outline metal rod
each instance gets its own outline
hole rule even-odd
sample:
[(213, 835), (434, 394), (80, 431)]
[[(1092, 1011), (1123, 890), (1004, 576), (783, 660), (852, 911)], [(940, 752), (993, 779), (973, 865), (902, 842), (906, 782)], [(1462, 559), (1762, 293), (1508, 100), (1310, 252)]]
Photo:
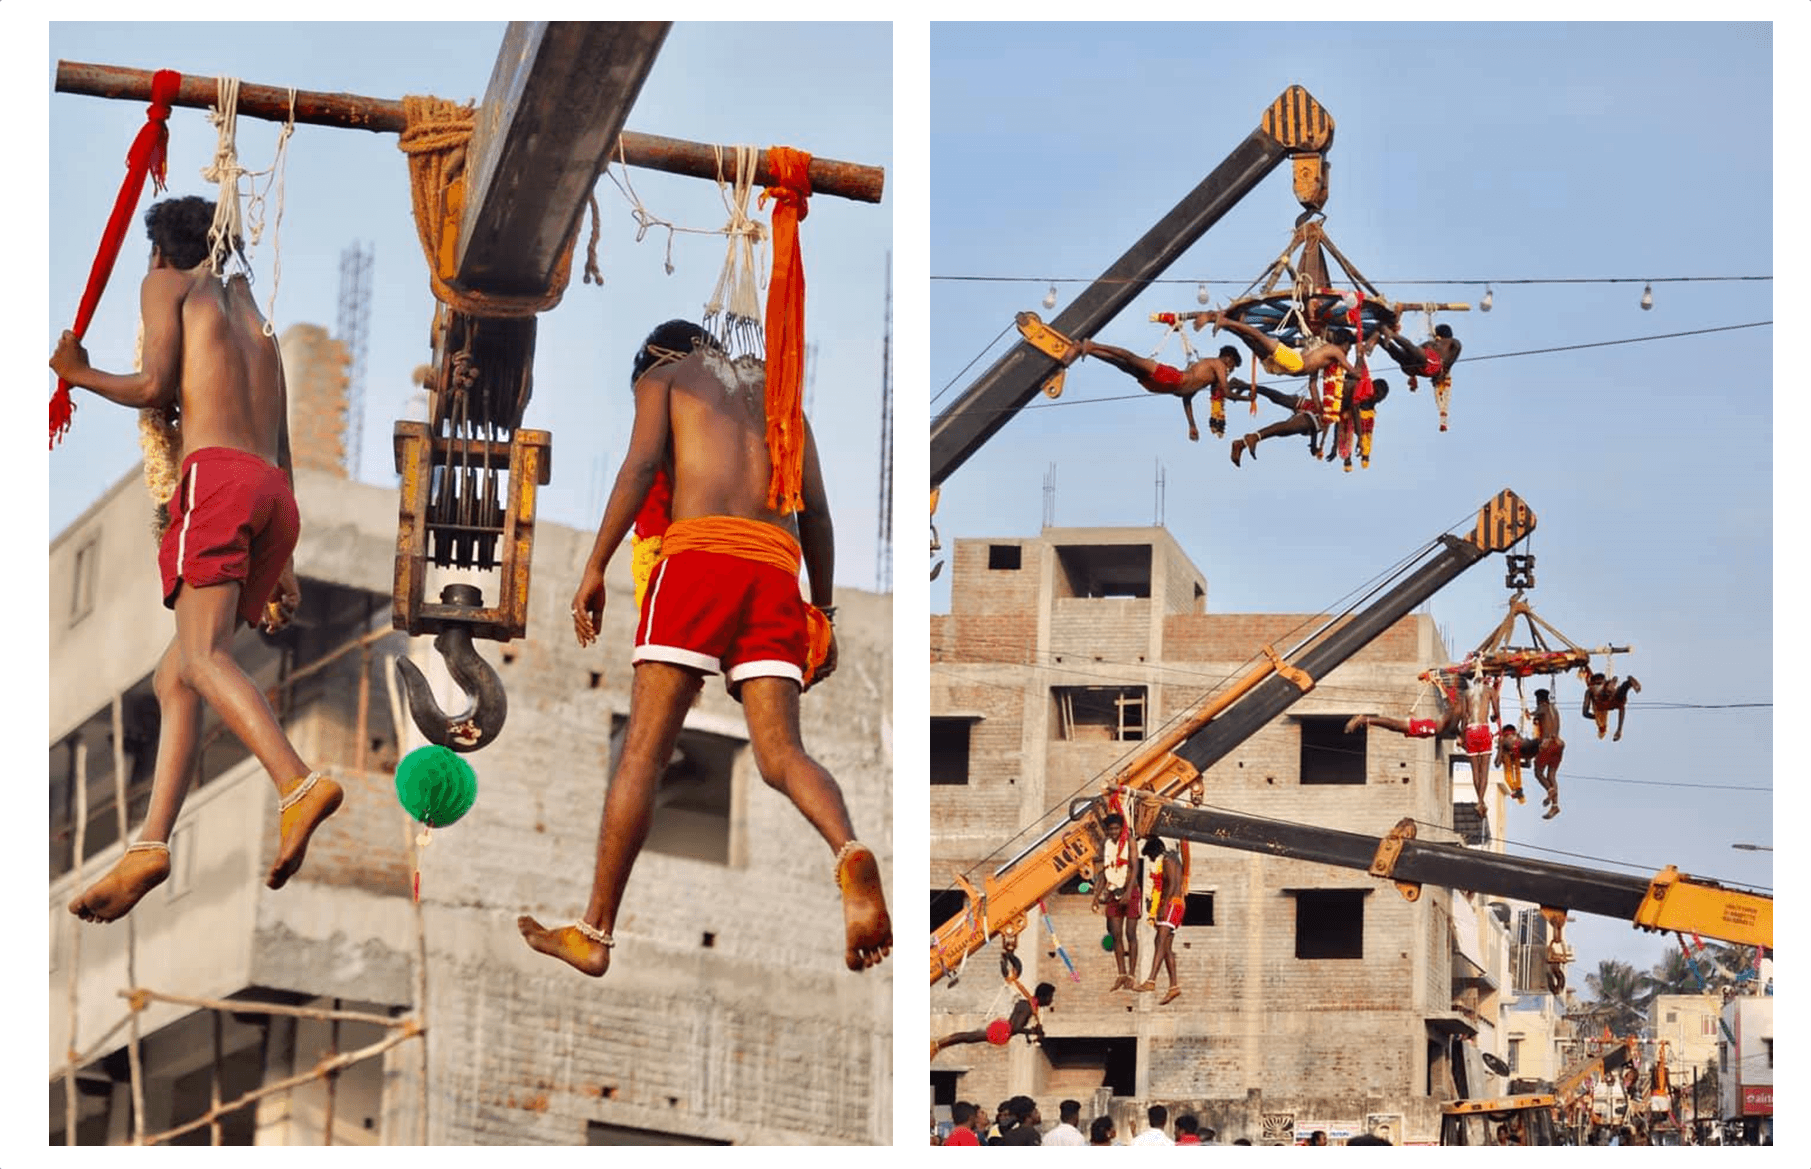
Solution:
[[(399, 134), (405, 127), (402, 101), (350, 94), (296, 90), (294, 114), (296, 123)], [(632, 166), (703, 179), (717, 179), (720, 158), (734, 156), (734, 148), (623, 130), (619, 147), (609, 157)], [(109, 99), (150, 101), (152, 70), (59, 60), (54, 91)], [(808, 173), (813, 192), (874, 204), (881, 201), (885, 184), (885, 168), (813, 156)], [(237, 114), (284, 123), (290, 118), (290, 94), (288, 88), (241, 82)], [(211, 76), (185, 75), (172, 105), (205, 109), (216, 104), (216, 80)], [(765, 149), (757, 153), (756, 183), (772, 183)]]

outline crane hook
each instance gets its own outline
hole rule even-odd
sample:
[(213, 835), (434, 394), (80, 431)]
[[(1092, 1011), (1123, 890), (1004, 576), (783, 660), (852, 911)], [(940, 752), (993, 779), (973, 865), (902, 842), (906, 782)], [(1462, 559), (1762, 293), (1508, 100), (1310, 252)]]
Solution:
[[(406, 690), (409, 710), (418, 728), (430, 742), (458, 752), (476, 751), (491, 742), (502, 729), (507, 713), (507, 696), (495, 669), (478, 654), (474, 646), (470, 629), (461, 625), (449, 625), (435, 637), (434, 647), (444, 660), (453, 679), (473, 701), (466, 710), (450, 717), (441, 710), (422, 671), (410, 659), (399, 657), (395, 660), (397, 675)], [(473, 585), (453, 584), (442, 589), (441, 599), (444, 604), (468, 606), (481, 605), (482, 592)]]

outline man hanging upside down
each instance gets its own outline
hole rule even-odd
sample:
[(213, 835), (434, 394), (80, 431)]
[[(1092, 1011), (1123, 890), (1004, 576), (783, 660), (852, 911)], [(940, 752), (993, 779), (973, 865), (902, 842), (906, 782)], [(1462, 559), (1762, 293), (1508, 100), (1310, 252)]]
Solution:
[(1590, 673), (1584, 695), (1582, 715), (1595, 720), (1600, 741), (1606, 733), (1609, 713), (1613, 710), (1617, 713), (1617, 726), (1612, 741), (1620, 741), (1628, 693), (1632, 690), (1638, 693), (1642, 688), (1634, 676), (1619, 685), (1615, 677), (1607, 677), (1602, 673)]
[(1237, 369), (1240, 359), (1237, 350), (1230, 346), (1223, 347), (1216, 356), (1195, 361), (1184, 370), (1143, 357), (1121, 348), (1085, 340), (1079, 342), (1082, 355), (1097, 357), (1133, 377), (1147, 392), (1176, 395), (1182, 398), (1191, 441), (1198, 441), (1199, 434), (1192, 408), (1194, 397), (1201, 389), (1209, 389), (1213, 410), (1210, 416), (1210, 429), (1216, 437), (1224, 437), (1224, 403), (1230, 373)]
[(1449, 325), (1441, 324), (1435, 327), (1433, 338), (1417, 347), (1392, 329), (1382, 334), (1381, 343), (1408, 376), (1408, 387), (1411, 392), (1417, 390), (1417, 377), (1429, 377), (1434, 383), (1440, 418), (1440, 431), (1448, 431), (1448, 409), (1452, 369), (1459, 358), (1462, 347)]
[(175, 611), (176, 634), (153, 675), (161, 720), (151, 799), (138, 839), (108, 873), (69, 904), (70, 911), (88, 922), (107, 922), (125, 915), (171, 872), (168, 841), (183, 802), (200, 734), (204, 702), (258, 759), (277, 790), (281, 838), (265, 884), (279, 889), (301, 868), (313, 831), (342, 805), (342, 787), (310, 769), (293, 748), (260, 688), (241, 670), (230, 651), (238, 627), (257, 622), (273, 633), (292, 618), (301, 600), (291, 557), (300, 528), (291, 475), (284, 378), (276, 340), (268, 335), (245, 276), (221, 280), (210, 263), (208, 236), (216, 206), (192, 195), (153, 204), (144, 217), (152, 244), (148, 274), (142, 284), (143, 370), (123, 375), (95, 370), (75, 334), (65, 331), (49, 364), (66, 381), (128, 408), (179, 408), (184, 459), (159, 557), (165, 605)]
[(1542, 819), (1550, 819), (1559, 814), (1557, 787), (1557, 768), (1562, 759), (1565, 744), (1559, 736), (1560, 720), (1557, 709), (1550, 701), (1550, 692), (1545, 689), (1536, 689), (1536, 706), (1533, 715), (1538, 746), (1534, 758), (1534, 775), (1548, 793), (1542, 803), (1549, 806)]
[[(571, 609), (580, 646), (596, 641), (606, 597), (605, 572), (664, 463), (672, 476), (672, 513), (637, 625), (630, 709), (621, 756), (605, 800), (591, 900), (581, 921), (548, 929), (526, 914), (517, 923), (528, 945), (596, 978), (608, 970), (617, 915), (629, 874), (649, 831), (657, 788), (690, 707), (708, 674), (724, 672), (729, 693), (743, 704), (755, 763), (766, 783), (788, 796), (831, 848), (845, 913), (846, 965), (857, 972), (877, 964), (890, 952), (891, 931), (877, 859), (857, 841), (836, 780), (806, 753), (800, 741), (800, 692), (834, 671), (833, 533), (813, 436), (805, 426), (798, 519), (768, 506), (772, 458), (766, 442), (768, 394), (759, 359), (731, 362), (696, 323), (670, 320), (651, 333), (633, 361), (635, 414), (628, 448)], [(801, 557), (810, 581), (811, 605), (801, 600), (798, 576)]]
[(1439, 704), (1438, 718), (1432, 719), (1395, 719), (1371, 715), (1357, 715), (1348, 721), (1344, 731), (1349, 734), (1363, 727), (1376, 727), (1414, 738), (1455, 739), (1466, 755), (1471, 768), (1476, 798), (1476, 809), (1481, 821), (1487, 822), (1488, 812), (1486, 801), (1489, 788), (1489, 766), (1495, 739), (1490, 723), (1499, 719), (1497, 695), (1493, 686), (1472, 686), (1470, 677), (1456, 669), (1434, 671)]

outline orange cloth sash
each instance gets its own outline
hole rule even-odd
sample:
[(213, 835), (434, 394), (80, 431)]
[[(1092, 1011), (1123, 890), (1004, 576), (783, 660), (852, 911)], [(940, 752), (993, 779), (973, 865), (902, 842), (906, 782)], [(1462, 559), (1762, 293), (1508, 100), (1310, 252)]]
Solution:
[[(801, 549), (791, 534), (771, 524), (745, 518), (728, 516), (709, 516), (687, 519), (673, 520), (661, 539), (660, 559), (686, 551), (706, 551), (724, 554), (774, 567), (796, 577), (801, 566)], [(816, 680), (816, 673), (826, 659), (832, 638), (832, 624), (819, 608), (806, 603), (807, 644), (806, 687)]]
[(767, 150), (767, 166), (774, 182), (760, 196), (760, 206), (773, 197), (772, 229), (773, 261), (764, 328), (766, 352), (767, 442), (772, 468), (767, 506), (786, 515), (801, 509), (800, 490), (805, 447), (802, 396), (804, 345), (805, 282), (797, 228), (808, 212), (810, 154), (778, 145)]

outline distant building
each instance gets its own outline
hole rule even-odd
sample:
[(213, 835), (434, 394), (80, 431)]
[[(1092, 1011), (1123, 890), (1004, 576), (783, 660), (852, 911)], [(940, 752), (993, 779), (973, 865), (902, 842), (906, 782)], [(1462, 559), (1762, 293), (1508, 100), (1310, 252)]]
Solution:
[[(1186, 916), (1174, 942), (1183, 997), (1162, 1007), (1154, 994), (1111, 993), (1115, 961), (1102, 947), (1103, 921), (1075, 886), (1059, 890), (1045, 902), (1082, 982), (1070, 981), (1041, 922), (1028, 923), (1020, 948), (1027, 986), (1050, 980), (1058, 989), (1042, 1044), (952, 1046), (930, 1065), (935, 1104), (1028, 1094), (1046, 1105), (1067, 1096), (1084, 1101), (1084, 1117), (1112, 1112), (1122, 1133), (1141, 1131), (1150, 1102), (1197, 1115), (1227, 1142), (1283, 1143), (1322, 1127), (1334, 1138), (1382, 1127), (1402, 1143), (1437, 1141), (1441, 1102), (1498, 1086), (1462, 1049), (1503, 1052), (1499, 1015), (1510, 975), (1507, 913), (1490, 900), (1429, 886), (1412, 902), (1364, 872), (1194, 844)], [(1207, 579), (1165, 528), (1045, 528), (1038, 536), (956, 540), (950, 611), (931, 620), (931, 868), (933, 925), (961, 908), (953, 878), (994, 872), (1060, 816), (1071, 798), (1098, 792), (1098, 777), (1199, 699), (1245, 672), (1266, 643), (1285, 650), (1318, 620), (1300, 615), (1209, 613)], [(1473, 806), (1469, 766), (1445, 745), (1379, 731), (1344, 733), (1353, 713), (1432, 713), (1416, 674), (1449, 658), (1430, 616), (1404, 618), (1206, 773), (1206, 803), (1233, 811), (1381, 835), (1409, 815), (1421, 822), (1424, 839), (1487, 841)], [(980, 1027), (1006, 1010), (992, 948), (974, 956), (958, 986), (931, 989), (932, 1035)], [(1141, 927), (1140, 978), (1148, 971), (1152, 927)], [(1492, 817), (1502, 823), (1502, 787), (1496, 787)]]
[[(296, 477), (304, 527), (296, 558), (304, 599), (296, 625), (276, 637), (242, 630), (236, 655), (272, 700), (303, 757), (347, 787), (348, 805), (317, 835), (300, 876), (275, 894), (261, 884), (276, 847), (276, 795), (260, 767), (210, 713), (192, 791), (172, 841), (172, 875), (124, 922), (90, 927), (64, 906), (121, 854), (114, 758), (122, 760), (130, 833), (143, 819), (160, 725), (150, 677), (174, 629), (160, 601), (148, 502), (134, 469), (50, 543), (48, 1067), (77, 1049), (76, 1136), (85, 1144), (131, 1141), (135, 1077), (149, 1135), (181, 1125), (209, 1108), (311, 1070), (324, 1056), (381, 1042), (386, 1018), (421, 1015), (427, 1045), (411, 1038), (338, 1074), (270, 1095), (221, 1120), (224, 1143), (321, 1144), (329, 1114), (333, 1144), (416, 1143), (424, 1103), (432, 1144), (890, 1143), (892, 963), (858, 976), (843, 969), (843, 920), (828, 848), (788, 803), (759, 780), (739, 708), (715, 680), (688, 716), (648, 842), (622, 907), (612, 970), (595, 982), (526, 949), (513, 924), (522, 911), (560, 922), (582, 910), (590, 887), (601, 806), (628, 705), (634, 612), (627, 551), (616, 557), (599, 644), (575, 647), (568, 603), (594, 535), (544, 522), (537, 526), (529, 637), (481, 647), (509, 690), (508, 722), (497, 742), (470, 757), (480, 784), (475, 809), (421, 850), (419, 918), (411, 898), (413, 825), (395, 802), (393, 768), (419, 736), (393, 717), (389, 658), (406, 653), (427, 669), (447, 710), (462, 705), (429, 643), (390, 630), (396, 493), (342, 478), (335, 426), (294, 427)], [(839, 589), (841, 671), (803, 701), (804, 742), (840, 780), (856, 825), (891, 875), (891, 598)], [(362, 1011), (379, 1021), (325, 1021), (205, 1010), (153, 999), (137, 1015), (140, 1069), (133, 1075), (121, 991), (134, 984), (164, 994)], [(50, 1143), (66, 1141), (65, 1080), (50, 1081)], [(332, 402), (303, 406), (311, 375), (290, 353), (296, 407), (332, 416)], [(206, 1125), (170, 1143), (210, 1143)]]

